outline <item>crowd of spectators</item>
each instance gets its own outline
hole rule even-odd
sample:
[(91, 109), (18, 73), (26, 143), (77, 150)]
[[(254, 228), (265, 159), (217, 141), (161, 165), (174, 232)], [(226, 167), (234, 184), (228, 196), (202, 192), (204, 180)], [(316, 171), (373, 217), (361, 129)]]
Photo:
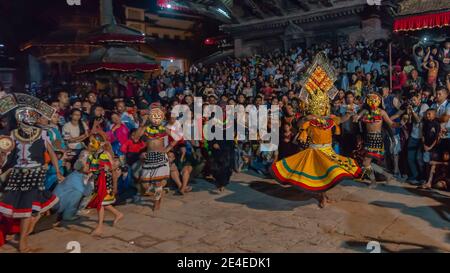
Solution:
[[(302, 47), (293, 48), (286, 52), (276, 51), (269, 54), (227, 59), (211, 65), (193, 64), (188, 71), (170, 73), (166, 71), (153, 75), (146, 79), (127, 74), (105, 80), (87, 80), (83, 79), (40, 85), (32, 84), (26, 88), (26, 92), (42, 98), (58, 111), (49, 122), (43, 121), (41, 125), (46, 127), (66, 176), (65, 182), (59, 184), (54, 171), (49, 168), (45, 185), (48, 190), (72, 196), (77, 193), (75, 201), (88, 194), (89, 188), (81, 182), (86, 175), (82, 162), (90, 135), (101, 130), (105, 132), (116, 157), (115, 165), (120, 173), (118, 185), (118, 203), (139, 201), (135, 167), (146, 144), (136, 136), (136, 131), (145, 119), (150, 104), (157, 102), (169, 113), (174, 106), (185, 103), (192, 110), (194, 97), (202, 97), (205, 105), (278, 105), (281, 110), (280, 143), (277, 151), (261, 150), (261, 141), (236, 141), (234, 147), (235, 152), (232, 165), (235, 172), (254, 172), (268, 177), (270, 165), (275, 161), (293, 154), (304, 148), (298, 141), (299, 125), (305, 114), (305, 104), (298, 96), (302, 87), (300, 81), (316, 53), (323, 50), (336, 69), (339, 77), (335, 84), (339, 92), (331, 103), (333, 115), (342, 116), (350, 109), (356, 113), (360, 110), (366, 95), (371, 92), (380, 93), (383, 99), (383, 106), (390, 117), (401, 110), (402, 128), (384, 129), (386, 153), (385, 159), (377, 163), (401, 181), (406, 181), (425, 189), (436, 188), (442, 190), (450, 190), (448, 170), (450, 139), (450, 104), (448, 100), (450, 85), (450, 42), (438, 44), (393, 45), (392, 55), (393, 65), (391, 74), (388, 63), (388, 46), (386, 41), (378, 40), (374, 42), (336, 45), (324, 43), (306, 48)], [(169, 153), (172, 187), (182, 195), (190, 191), (189, 182), (198, 177), (211, 178), (210, 158), (214, 156), (214, 152), (206, 140), (198, 141), (185, 140)], [(364, 134), (363, 126), (350, 120), (341, 125), (342, 134), (334, 138), (333, 145), (337, 153), (349, 156), (354, 155)], [(3, 116), (0, 123), (1, 134), (6, 135), (16, 126), (13, 119)], [(78, 202), (71, 202), (69, 197), (64, 203), (73, 210), (65, 217), (69, 219), (75, 215)], [(170, 131), (175, 120), (168, 115), (165, 124)], [(0, 97), (5, 95), (12, 90), (6, 90), (0, 85)]]

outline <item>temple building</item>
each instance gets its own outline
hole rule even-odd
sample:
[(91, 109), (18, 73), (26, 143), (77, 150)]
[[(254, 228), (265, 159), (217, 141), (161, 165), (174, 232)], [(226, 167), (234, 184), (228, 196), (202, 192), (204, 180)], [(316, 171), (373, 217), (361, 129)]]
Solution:
[(234, 46), (234, 56), (242, 56), (265, 52), (275, 49), (286, 49), (298, 45), (306, 46), (323, 41), (336, 42), (347, 41), (352, 42), (364, 40), (369, 41), (389, 38), (392, 31), (393, 18), (397, 12), (399, 1), (395, 0), (372, 1), (364, 0), (238, 0), (157, 0), (158, 5), (165, 9), (184, 13), (188, 12), (202, 15), (206, 17), (213, 18), (221, 23), (220, 29), (222, 34), (228, 35)]
[(72, 75), (72, 66), (81, 58), (88, 56), (97, 46), (85, 42), (84, 39), (88, 32), (94, 29), (98, 24), (98, 17), (87, 14), (75, 13), (77, 14), (60, 16), (57, 20), (58, 29), (45, 36), (34, 39), (26, 43), (21, 46), (21, 51), (26, 54), (29, 70), (27, 75), (30, 82), (40, 82), (45, 79), (56, 79), (69, 80), (70, 75)]
[[(206, 47), (199, 49), (199, 46), (204, 38), (200, 30), (204, 30), (209, 20), (214, 21), (208, 15), (197, 12), (195, 8), (188, 7), (184, 5), (173, 3), (171, 6), (172, 1), (164, 1), (158, 0), (151, 5), (144, 1), (129, 1), (130, 3), (124, 6), (124, 10), (125, 24), (129, 27), (133, 28), (142, 32), (149, 38), (147, 43), (139, 46), (140, 51), (147, 54), (160, 61), (161, 65), (164, 70), (174, 71), (175, 70), (185, 71), (193, 61), (205, 56), (198, 53), (208, 54), (213, 53), (213, 49)], [(213, 23), (211, 29), (217, 30), (219, 23)]]
[(402, 0), (399, 5), (399, 11), (396, 15), (393, 27), (393, 31), (397, 33), (413, 31), (427, 30), (432, 29), (441, 33), (445, 36), (448, 36), (448, 27), (450, 27), (450, 5), (448, 0), (436, 0), (432, 1), (422, 0)]
[(235, 55), (245, 55), (272, 50), (276, 48), (287, 49), (296, 45), (308, 46), (314, 43), (323, 41), (338, 42), (344, 40), (351, 42), (359, 40), (373, 40), (383, 38), (388, 38), (391, 31), (392, 17), (392, 8), (396, 6), (390, 1), (383, 1), (380, 6), (370, 6), (366, 0), (305, 1), (287, 1), (265, 0), (260, 1), (247, 0), (243, 1), (235, 1), (231, 11), (239, 23), (226, 24), (222, 25), (222, 30), (230, 34), (234, 39)]

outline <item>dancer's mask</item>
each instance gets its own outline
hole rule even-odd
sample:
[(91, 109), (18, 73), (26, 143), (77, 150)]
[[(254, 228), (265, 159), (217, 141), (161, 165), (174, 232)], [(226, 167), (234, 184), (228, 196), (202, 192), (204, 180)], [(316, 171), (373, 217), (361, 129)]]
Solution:
[(327, 93), (319, 89), (317, 89), (314, 91), (309, 93), (308, 113), (311, 114), (318, 116), (328, 116), (330, 113), (330, 106), (329, 97)]
[(150, 121), (153, 126), (157, 126), (161, 125), (161, 124), (164, 119), (165, 115), (162, 109), (158, 107), (152, 107), (150, 111)]
[(99, 135), (94, 135), (90, 137), (89, 147), (89, 151), (90, 150), (94, 152), (97, 151), (101, 148), (101, 144), (104, 142), (103, 138)]
[(41, 116), (37, 111), (32, 108), (26, 107), (22, 108), (21, 108), (16, 111), (16, 119), (19, 124), (20, 125), (26, 127), (32, 127), (36, 126), (36, 124)]
[(380, 105), (381, 103), (381, 99), (379, 95), (372, 93), (370, 94), (368, 94), (366, 100), (367, 105), (373, 110), (377, 109)]

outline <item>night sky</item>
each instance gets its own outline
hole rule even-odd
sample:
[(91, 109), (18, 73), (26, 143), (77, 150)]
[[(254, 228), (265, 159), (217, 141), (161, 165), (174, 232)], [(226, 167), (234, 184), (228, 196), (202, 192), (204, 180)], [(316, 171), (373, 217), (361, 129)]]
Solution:
[[(33, 38), (43, 37), (57, 28), (56, 19), (56, 15), (61, 15), (79, 12), (88, 13), (95, 15), (99, 14), (99, 0), (81, 0), (81, 6), (69, 6), (65, 0), (0, 0), (0, 43), (5, 44), (9, 54), (14, 55), (16, 54), (19, 46), (23, 43)], [(113, 0), (115, 16), (120, 19), (123, 14), (123, 10), (122, 5), (131, 2), (127, 0)], [(141, 0), (148, 1), (150, 6), (153, 0)]]

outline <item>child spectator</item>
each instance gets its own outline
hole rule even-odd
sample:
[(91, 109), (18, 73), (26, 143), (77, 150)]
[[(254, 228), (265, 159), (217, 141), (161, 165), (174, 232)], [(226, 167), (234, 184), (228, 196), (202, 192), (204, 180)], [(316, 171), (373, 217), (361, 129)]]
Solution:
[(131, 166), (139, 160), (140, 155), (145, 149), (145, 143), (138, 137), (137, 130), (133, 129), (130, 134), (130, 138), (125, 141), (121, 147), (120, 150), (125, 156), (125, 161), (128, 166)]
[[(427, 177), (429, 177), (430, 169), (430, 162), (433, 154), (437, 145), (439, 139), (440, 129), (440, 125), (439, 121), (436, 117), (436, 109), (428, 109), (426, 112), (425, 119), (423, 123), (422, 135), (422, 139), (424, 150), (424, 154), (423, 159), (426, 165)], [(422, 188), (427, 188), (425, 184), (419, 187)]]

